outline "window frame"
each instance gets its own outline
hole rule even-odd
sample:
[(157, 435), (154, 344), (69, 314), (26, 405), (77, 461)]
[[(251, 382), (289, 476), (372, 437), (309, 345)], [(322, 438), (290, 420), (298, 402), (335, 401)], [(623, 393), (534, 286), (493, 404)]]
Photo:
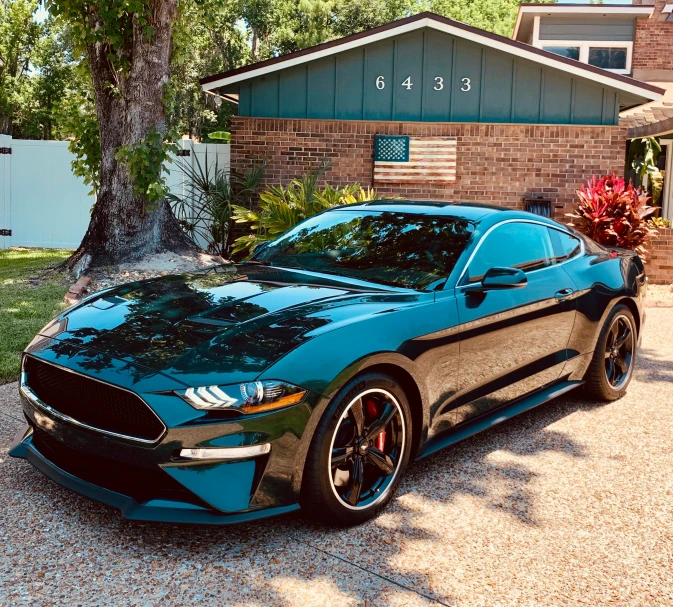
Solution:
[[(538, 225), (544, 228), (553, 229), (578, 239), (580, 243), (579, 251), (573, 256), (561, 262), (556, 262), (545, 267), (525, 272), (526, 276), (527, 275), (559, 267), (585, 254), (585, 245), (583, 239), (576, 236), (570, 232), (544, 222), (530, 219), (517, 219), (505, 220), (497, 223), (488, 228), (482, 236), (474, 249), (470, 254), (455, 284), (455, 289), (462, 289), (468, 287), (476, 283), (463, 282), (468, 274), (469, 267), (474, 258), (485, 241), (491, 232), (504, 225), (512, 223), (526, 223)], [(551, 236), (548, 236), (551, 244), (553, 252), (553, 242), (551, 242)]]
[[(628, 49), (622, 45), (618, 46), (607, 45), (603, 46), (595, 46), (591, 45), (593, 46), (589, 46), (588, 64), (601, 69), (605, 69), (609, 71), (618, 72), (625, 71), (628, 66)], [(610, 52), (615, 51), (623, 51), (625, 60), (625, 68), (604, 68), (599, 65), (597, 65), (590, 63), (591, 51), (597, 51), (601, 50)], [(611, 60), (610, 53), (608, 56), (609, 60)]]
[(592, 48), (601, 48), (622, 49), (626, 49), (626, 67), (623, 69), (617, 69), (597, 68), (613, 73), (625, 75), (631, 74), (632, 69), (633, 41), (592, 40), (588, 41), (572, 40), (551, 40), (538, 38), (532, 45), (544, 51), (546, 47), (579, 47), (580, 51), (579, 62), (584, 64), (589, 65), (589, 50)]

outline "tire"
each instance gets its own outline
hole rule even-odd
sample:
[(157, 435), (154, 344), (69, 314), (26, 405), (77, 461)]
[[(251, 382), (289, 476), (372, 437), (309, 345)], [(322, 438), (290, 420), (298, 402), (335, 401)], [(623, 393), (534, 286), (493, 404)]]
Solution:
[(351, 379), (331, 401), (317, 427), (306, 459), (300, 502), (305, 513), (330, 525), (347, 526), (357, 525), (377, 516), (392, 499), (409, 460), (412, 441), (411, 413), (406, 395), (393, 377), (379, 373), (367, 373)]
[[(631, 310), (625, 305), (619, 303), (609, 314), (598, 338), (593, 357), (585, 377), (587, 390), (590, 395), (602, 401), (613, 401), (622, 397), (625, 393), (632, 377), (637, 351), (637, 326)], [(629, 330), (629, 335), (625, 337), (625, 330)], [(624, 343), (620, 345), (624, 338)]]

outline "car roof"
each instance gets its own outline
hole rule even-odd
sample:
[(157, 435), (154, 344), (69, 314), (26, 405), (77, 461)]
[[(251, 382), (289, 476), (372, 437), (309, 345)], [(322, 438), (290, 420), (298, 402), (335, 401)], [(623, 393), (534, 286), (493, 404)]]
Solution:
[(388, 199), (338, 206), (329, 211), (356, 210), (373, 210), (415, 214), (445, 216), (453, 217), (475, 223), (481, 222), (487, 218), (491, 220), (487, 223), (496, 223), (508, 219), (529, 219), (533, 218), (547, 224), (555, 226), (560, 225), (552, 220), (523, 211), (505, 207), (467, 202), (425, 201), (420, 201), (401, 199)]

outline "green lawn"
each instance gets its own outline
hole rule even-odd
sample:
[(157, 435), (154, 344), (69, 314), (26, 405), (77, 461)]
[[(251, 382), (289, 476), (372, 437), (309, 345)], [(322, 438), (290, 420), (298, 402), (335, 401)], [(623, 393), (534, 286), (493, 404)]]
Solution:
[(69, 287), (68, 281), (63, 274), (53, 271), (53, 267), (68, 257), (71, 252), (63, 250), (0, 250), (0, 384), (17, 380), (20, 368), (20, 354), (36, 333), (65, 306), (63, 298)]

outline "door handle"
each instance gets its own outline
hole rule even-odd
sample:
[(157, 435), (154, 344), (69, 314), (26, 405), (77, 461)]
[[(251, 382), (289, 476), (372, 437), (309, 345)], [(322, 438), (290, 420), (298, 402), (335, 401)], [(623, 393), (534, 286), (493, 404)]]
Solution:
[(565, 302), (568, 298), (574, 291), (574, 289), (570, 288), (566, 288), (560, 290), (556, 292), (554, 296), (559, 303)]

